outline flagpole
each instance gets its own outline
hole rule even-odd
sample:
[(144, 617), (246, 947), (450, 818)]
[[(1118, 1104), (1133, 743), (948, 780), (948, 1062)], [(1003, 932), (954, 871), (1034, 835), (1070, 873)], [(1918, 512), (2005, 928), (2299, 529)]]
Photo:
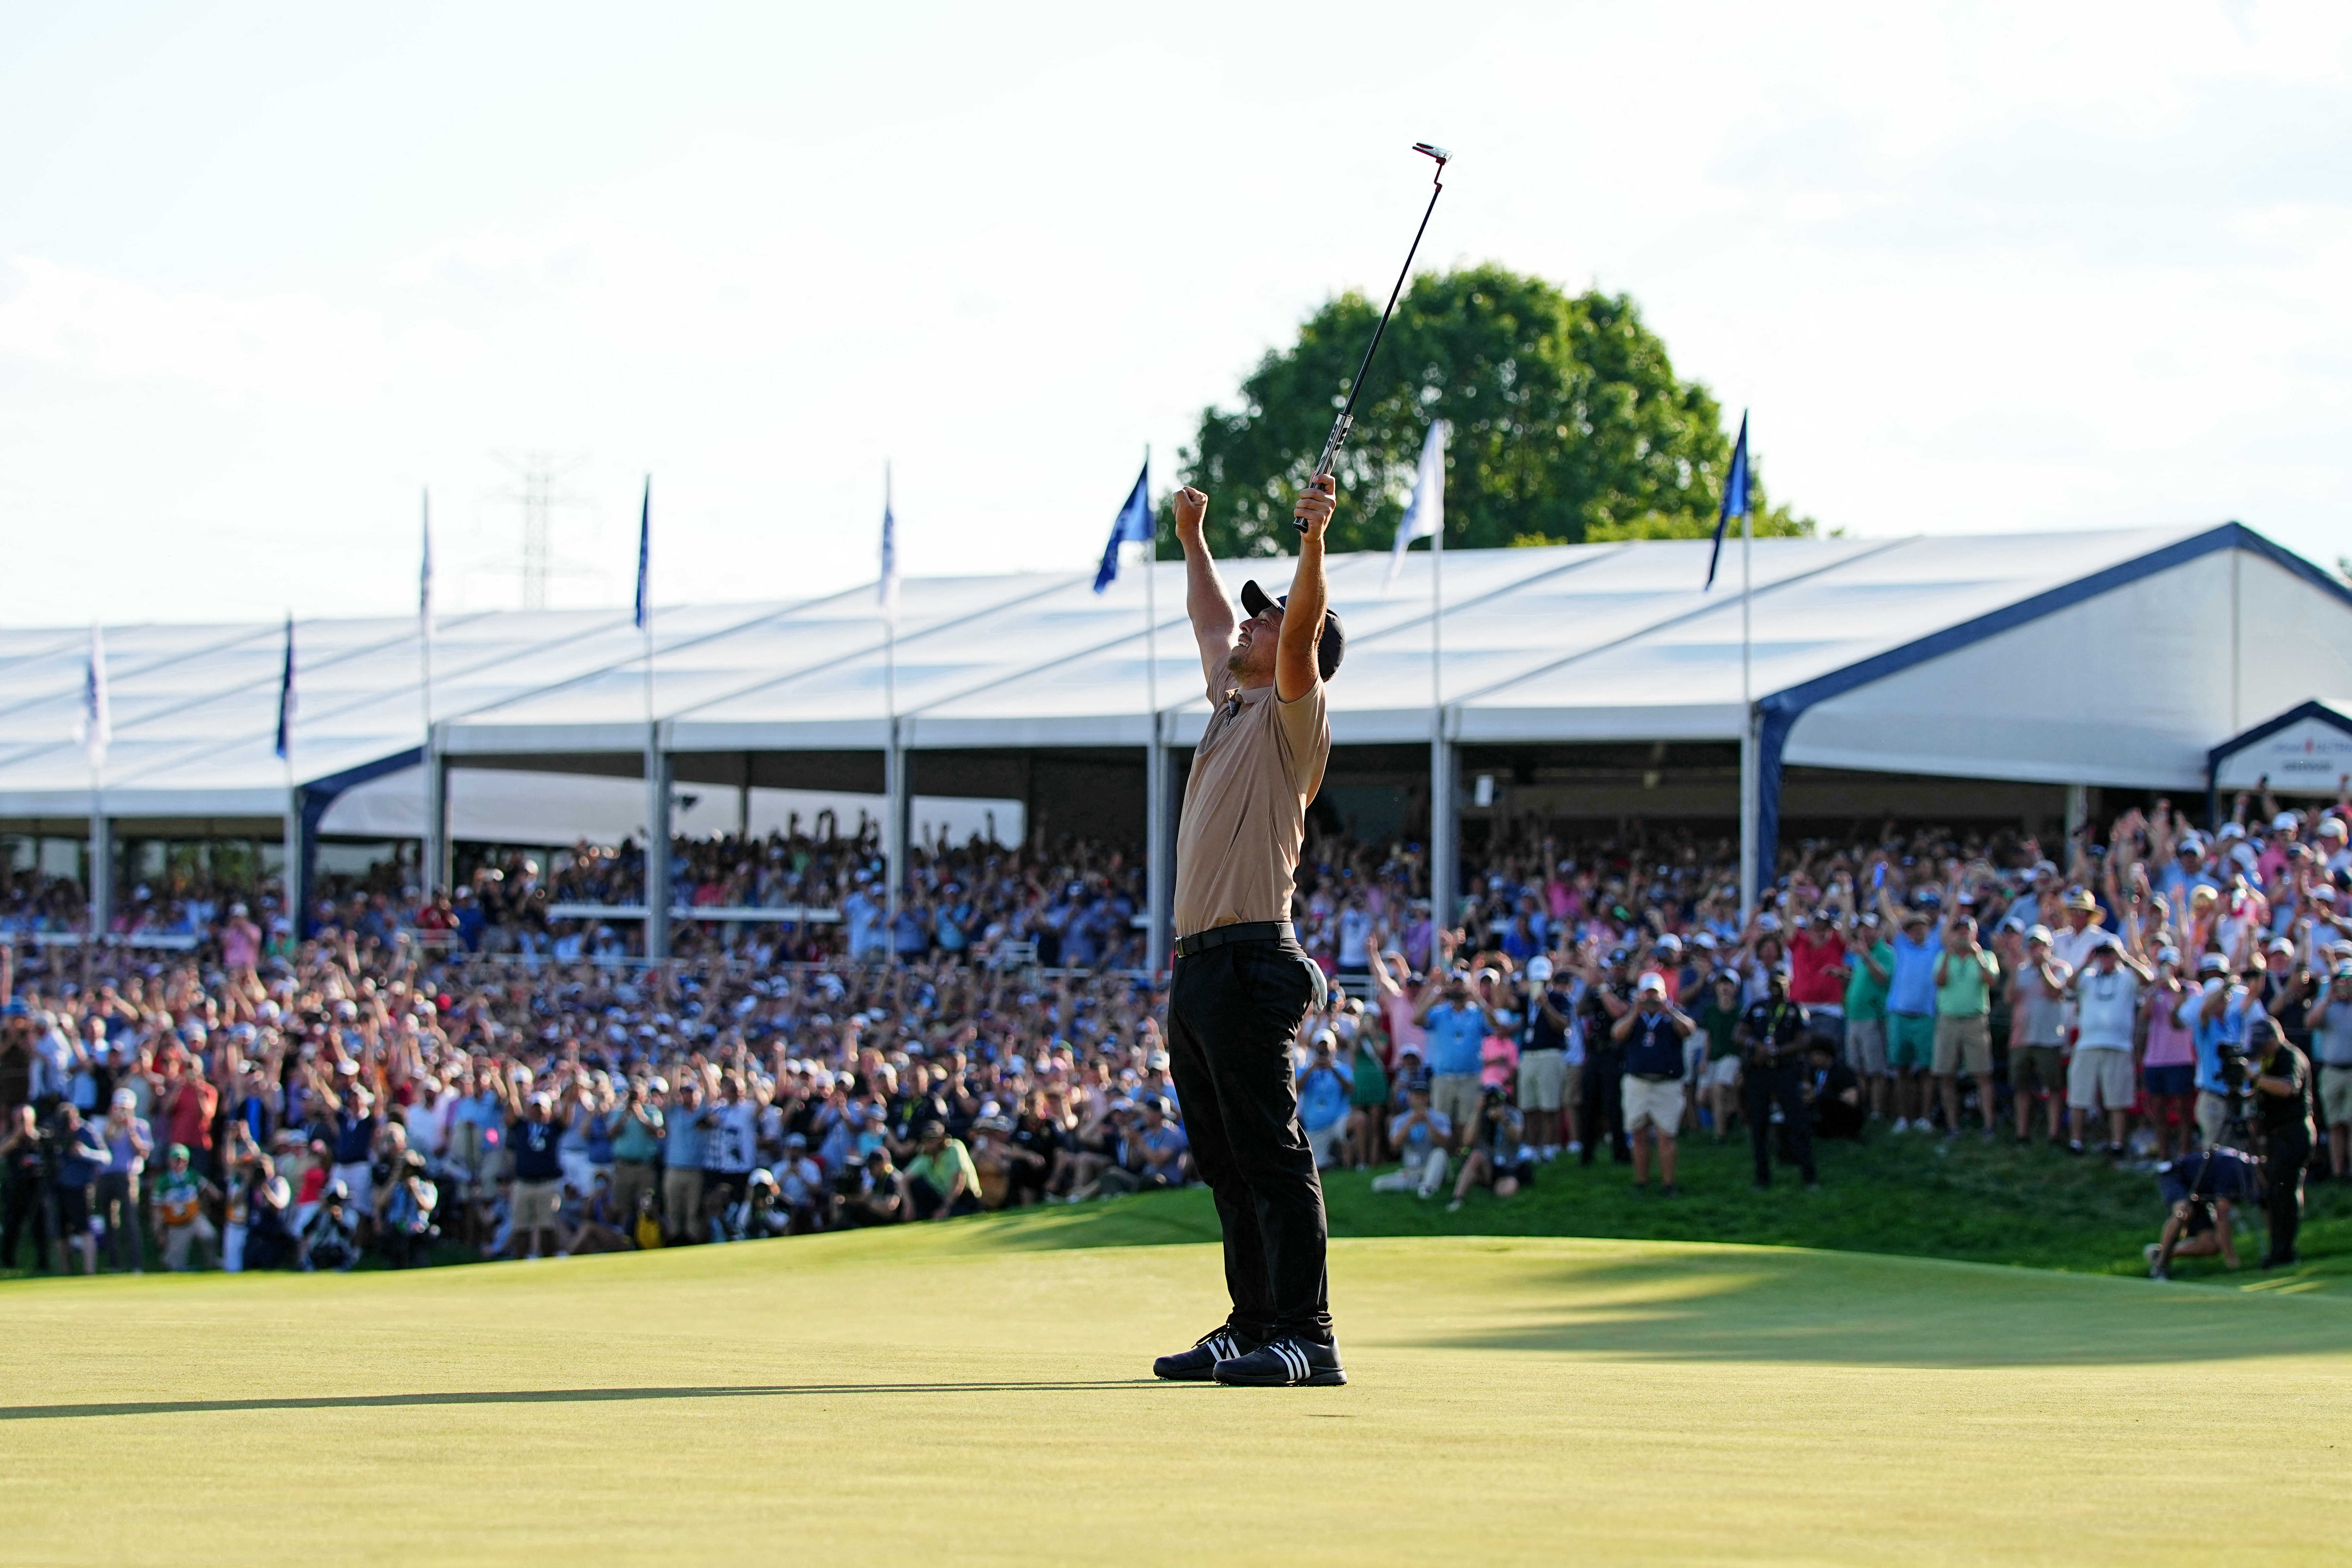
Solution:
[[(1752, 693), (1751, 617), (1752, 590), (1752, 508), (1744, 491), (1740, 497), (1742, 530), (1741, 652), (1741, 709), (1740, 779), (1741, 893), (1743, 919), (1756, 912), (1762, 892), (1763, 872), (1757, 862), (1759, 847), (1754, 841), (1758, 812), (1757, 740)], [(1746, 417), (1743, 413), (1742, 441), (1746, 438)]]
[(1432, 534), (1431, 692), (1432, 695), (1430, 872), (1429, 883), (1432, 902), (1433, 966), (1436, 950), (1436, 933), (1450, 929), (1454, 897), (1454, 840), (1459, 826), (1455, 812), (1454, 768), (1444, 728), (1442, 687), (1442, 607), (1443, 523)]
[(901, 903), (901, 883), (905, 873), (904, 760), (899, 746), (895, 693), (895, 642), (897, 622), (895, 534), (892, 465), (886, 458), (886, 556), (882, 570), (894, 580), (885, 583), (886, 673), (886, 821), (884, 837), (887, 886), (886, 909), (894, 922)]
[(635, 616), (641, 636), (642, 692), (646, 732), (645, 773), (647, 817), (643, 880), (645, 954), (657, 989), (667, 987), (665, 964), (670, 948), (669, 915), (671, 891), (669, 886), (670, 793), (668, 773), (657, 727), (655, 691), (655, 644), (650, 583), (650, 474), (646, 476), (642, 496)]
[(1157, 698), (1157, 515), (1150, 506), (1149, 491), (1150, 443), (1146, 443), (1141, 481), (1147, 522), (1145, 561), (1147, 636), (1145, 642), (1147, 690), (1146, 764), (1146, 824), (1149, 839), (1144, 852), (1149, 907), (1147, 911), (1145, 969), (1155, 982), (1161, 973), (1171, 944), (1168, 917), (1163, 912), (1167, 898), (1167, 772), (1161, 742), (1160, 708)]
[(282, 762), (287, 800), (284, 842), (285, 866), (282, 880), (284, 912), (289, 920), (289, 941), (298, 952), (304, 936), (304, 889), (301, 884), (299, 800), (296, 785), (293, 727), (293, 618), (289, 608), (287, 615), (279, 699), (278, 751)]
[(436, 885), (445, 810), (438, 780), (438, 760), (434, 744), (433, 710), (435, 609), (432, 599), (432, 569), (429, 487), (422, 492), (422, 561), (420, 572), (420, 682), (423, 729), (424, 790), (425, 810), (419, 868), (424, 901), (430, 904)]

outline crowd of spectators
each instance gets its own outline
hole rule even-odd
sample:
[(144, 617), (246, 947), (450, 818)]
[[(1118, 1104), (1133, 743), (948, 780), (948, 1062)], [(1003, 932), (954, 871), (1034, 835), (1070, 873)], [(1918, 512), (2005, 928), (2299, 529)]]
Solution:
[[(551, 908), (633, 897), (632, 849), (492, 858), (455, 898), (407, 899), (380, 880), (330, 890), (298, 943), (262, 888), (226, 894), (196, 952), (75, 954), (9, 945), (0, 979), (5, 1224), (0, 1267), (35, 1266), (334, 1268), (692, 1244), (928, 1218), (1186, 1183), (1192, 1176), (1135, 920), (1142, 894), (1132, 859), (1097, 845), (926, 847), (894, 920), (872, 840), (776, 838), (676, 845), (672, 876), (688, 905), (820, 910), (835, 919), (681, 924), (678, 957), (653, 969), (586, 944)], [(2210, 836), (2161, 801), (2050, 852), (2032, 836), (1905, 828), (1791, 846), (1763, 906), (1743, 918), (1727, 841), (1632, 828), (1607, 840), (1497, 831), (1451, 922), (1434, 919), (1417, 847), (1314, 840), (1293, 904), (1303, 944), (1336, 982), (1295, 1046), (1303, 1130), (1321, 1164), (1387, 1169), (1375, 1188), (1507, 1201), (1558, 1159), (1622, 1161), (1636, 1182), (1677, 1191), (1676, 1139), (1746, 1133), (1759, 1184), (1786, 1164), (1816, 1179), (1815, 1137), (1985, 1134), (2149, 1160), (2267, 1148), (2273, 1194), (2287, 1163), (2345, 1175), (2352, 1113), (2352, 868), (2342, 807), (2305, 814), (2246, 801)], [(2291, 1107), (2312, 1100), (2315, 1080), (2328, 1136), (2292, 1160)], [(2274, 1206), (2271, 1253), (2293, 1256), (2293, 1226)], [(2305, 1068), (2273, 1075), (2272, 1038)]]

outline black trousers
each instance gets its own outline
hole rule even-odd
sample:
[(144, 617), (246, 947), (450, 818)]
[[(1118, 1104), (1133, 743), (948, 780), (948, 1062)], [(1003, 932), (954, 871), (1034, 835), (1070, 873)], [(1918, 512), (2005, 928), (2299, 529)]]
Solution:
[(1297, 1099), (1289, 1049), (1316, 992), (1304, 951), (1294, 943), (1244, 940), (1177, 959), (1171, 979), (1168, 1022), (1171, 1070), (1195, 1169), (1212, 1191), (1221, 1223), (1233, 1330), (1253, 1343), (1291, 1333), (1328, 1343), (1332, 1339), (1326, 1264), (1328, 1223), (1314, 1157), (1297, 1117)]
[(2295, 1260), (2304, 1195), (2305, 1168), (2312, 1153), (2312, 1139), (2299, 1134), (2271, 1134), (2266, 1140), (2265, 1208), (2269, 1239), (2267, 1262), (2283, 1264)]
[(1580, 1127), (1584, 1146), (1580, 1163), (1592, 1164), (1605, 1135), (1613, 1161), (1626, 1164), (1631, 1157), (1622, 1102), (1622, 1051), (1612, 1046), (1589, 1047), (1580, 1103)]
[(1755, 1181), (1768, 1186), (1771, 1179), (1771, 1142), (1775, 1130), (1770, 1122), (1770, 1107), (1777, 1103), (1784, 1119), (1780, 1131), (1807, 1182), (1816, 1179), (1810, 1113), (1802, 1100), (1801, 1071), (1794, 1066), (1748, 1065), (1743, 1080), (1744, 1109), (1748, 1124)]
[(12, 1176), (6, 1180), (5, 1195), (5, 1221), (0, 1221), (0, 1267), (16, 1268), (20, 1239), (29, 1226), (34, 1242), (34, 1269), (46, 1273), (49, 1267), (49, 1224), (39, 1179)]

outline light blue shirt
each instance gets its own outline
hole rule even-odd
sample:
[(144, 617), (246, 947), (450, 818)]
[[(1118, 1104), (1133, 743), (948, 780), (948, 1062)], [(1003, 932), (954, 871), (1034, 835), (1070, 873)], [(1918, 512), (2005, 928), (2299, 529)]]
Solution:
[(1476, 1075), (1482, 1067), (1480, 1048), (1486, 1030), (1486, 1018), (1476, 1005), (1440, 1001), (1431, 1008), (1425, 1025), (1429, 1069), (1437, 1075)]
[(1889, 1011), (1931, 1017), (1936, 1011), (1935, 966), (1942, 948), (1938, 936), (1933, 930), (1924, 942), (1915, 943), (1900, 931), (1890, 939), (1894, 961), (1886, 1004)]

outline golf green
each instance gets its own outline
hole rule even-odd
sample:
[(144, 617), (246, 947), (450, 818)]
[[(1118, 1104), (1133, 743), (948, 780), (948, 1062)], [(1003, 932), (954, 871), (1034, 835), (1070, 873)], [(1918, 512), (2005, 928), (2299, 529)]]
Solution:
[(1431, 1238), (1337, 1241), (1330, 1266), (1350, 1387), (1261, 1391), (1154, 1383), (1148, 1361), (1212, 1325), (1223, 1300), (1215, 1251), (1201, 1245), (1094, 1245), (1111, 1230), (1066, 1211), (735, 1247), (391, 1274), (23, 1281), (5, 1288), (0, 1448), (11, 1499), (0, 1562), (2315, 1562), (2332, 1559), (2352, 1531), (2352, 1302), (2333, 1295), (2215, 1288), (1856, 1254), (1592, 1239)]

